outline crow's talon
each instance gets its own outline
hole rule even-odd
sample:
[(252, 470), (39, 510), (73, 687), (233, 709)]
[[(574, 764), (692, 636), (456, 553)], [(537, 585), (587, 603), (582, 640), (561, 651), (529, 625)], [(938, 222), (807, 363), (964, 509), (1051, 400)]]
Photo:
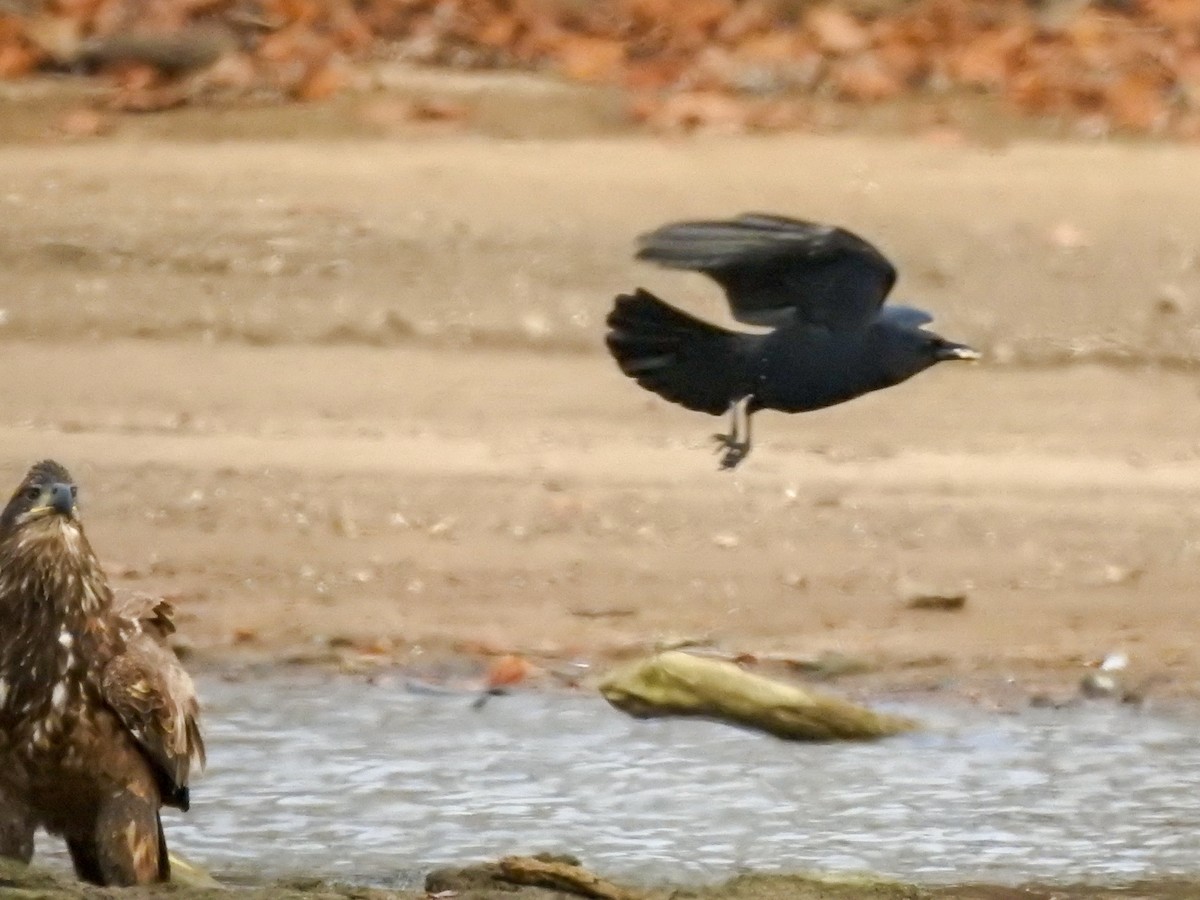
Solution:
[(732, 435), (718, 433), (711, 436), (713, 442), (715, 443), (714, 452), (719, 453), (723, 450), (728, 450), (736, 446), (737, 444)]
[(737, 440), (734, 435), (720, 433), (712, 435), (712, 439), (716, 445), (714, 449), (716, 453), (722, 454), (719, 467), (722, 471), (734, 468), (748, 455), (750, 448), (749, 441)]
[(729, 470), (735, 468), (748, 455), (750, 448), (749, 442), (734, 442), (730, 441), (727, 445), (726, 450), (720, 461), (720, 470)]

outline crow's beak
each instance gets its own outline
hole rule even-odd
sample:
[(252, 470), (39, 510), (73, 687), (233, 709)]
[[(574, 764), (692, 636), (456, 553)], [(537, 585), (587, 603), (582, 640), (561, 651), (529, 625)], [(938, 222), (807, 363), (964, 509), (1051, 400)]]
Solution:
[(936, 359), (940, 361), (963, 360), (979, 360), (983, 356), (980, 352), (966, 345), (944, 341), (936, 348)]

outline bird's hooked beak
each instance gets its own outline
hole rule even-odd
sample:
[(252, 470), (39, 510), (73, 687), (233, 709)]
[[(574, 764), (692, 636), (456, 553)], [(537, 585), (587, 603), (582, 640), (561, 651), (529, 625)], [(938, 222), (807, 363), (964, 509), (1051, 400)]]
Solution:
[(966, 345), (944, 340), (937, 345), (935, 352), (935, 357), (938, 361), (965, 360), (979, 360), (983, 356), (980, 352)]
[(56, 483), (50, 486), (49, 493), (50, 506), (54, 511), (66, 515), (73, 515), (75, 508), (75, 491), (71, 485), (60, 483)]

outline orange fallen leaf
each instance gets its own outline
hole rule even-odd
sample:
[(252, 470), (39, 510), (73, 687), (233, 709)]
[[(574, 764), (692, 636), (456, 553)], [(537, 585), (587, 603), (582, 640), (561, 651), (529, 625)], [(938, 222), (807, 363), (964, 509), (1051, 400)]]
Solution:
[(900, 94), (903, 86), (894, 75), (884, 69), (877, 58), (870, 54), (863, 54), (852, 59), (843, 60), (833, 67), (829, 76), (829, 80), (837, 95), (843, 99), (864, 102), (874, 102), (892, 98)]
[(13, 42), (0, 46), (0, 78), (7, 79), (15, 79), (28, 74), (34, 70), (40, 61), (41, 55), (22, 42)]
[(493, 661), (488, 670), (485, 681), (488, 690), (515, 685), (525, 680), (535, 668), (528, 661), (519, 656), (509, 654), (500, 657)]
[(379, 656), (385, 656), (390, 654), (393, 648), (390, 643), (381, 639), (363, 641), (356, 649), (364, 655)]
[(813, 35), (821, 49), (834, 54), (849, 54), (859, 52), (869, 46), (871, 39), (869, 31), (851, 15), (840, 8), (832, 5), (825, 5), (811, 8), (804, 17), (804, 24), (808, 31)]
[(1114, 124), (1119, 127), (1136, 131), (1160, 131), (1166, 126), (1168, 115), (1167, 99), (1163, 88), (1155, 79), (1135, 74), (1128, 74), (1109, 86), (1105, 92), (1106, 106)]
[(897, 36), (890, 36), (886, 39), (878, 42), (873, 52), (882, 67), (893, 74), (900, 83), (917, 85), (925, 77), (935, 64), (928, 53), (921, 47)]
[(738, 6), (730, 0), (689, 0), (685, 3), (677, 3), (671, 11), (674, 20), (682, 30), (689, 31), (697, 38), (705, 40), (725, 22), (729, 19)]
[(309, 23), (316, 21), (321, 16), (321, 4), (316, 0), (270, 0), (265, 5), (268, 11), (290, 22)]
[(507, 48), (513, 44), (519, 30), (519, 23), (516, 16), (501, 12), (490, 16), (475, 35), (475, 39), (483, 45), (496, 48)]
[(572, 35), (564, 37), (556, 49), (559, 70), (568, 77), (577, 80), (591, 82), (607, 82), (617, 79), (625, 56), (624, 42), (617, 40)]
[(970, 87), (994, 89), (1006, 83), (1016, 63), (1014, 46), (1011, 38), (1001, 34), (987, 33), (957, 48), (951, 54), (950, 71), (953, 78), (960, 84)]
[(1193, 0), (1140, 0), (1140, 6), (1144, 8), (1151, 19), (1175, 29), (1183, 30), (1200, 28), (1200, 5)]
[(306, 102), (325, 100), (342, 90), (349, 83), (349, 74), (344, 68), (331, 61), (312, 67), (291, 92), (296, 99)]

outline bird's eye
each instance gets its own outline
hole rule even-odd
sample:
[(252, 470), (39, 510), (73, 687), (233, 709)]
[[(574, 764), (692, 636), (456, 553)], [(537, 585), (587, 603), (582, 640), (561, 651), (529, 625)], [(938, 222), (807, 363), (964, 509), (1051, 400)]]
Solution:
[(26, 489), (25, 496), (30, 500), (37, 500), (41, 494), (40, 488), (36, 486), (32, 486)]

